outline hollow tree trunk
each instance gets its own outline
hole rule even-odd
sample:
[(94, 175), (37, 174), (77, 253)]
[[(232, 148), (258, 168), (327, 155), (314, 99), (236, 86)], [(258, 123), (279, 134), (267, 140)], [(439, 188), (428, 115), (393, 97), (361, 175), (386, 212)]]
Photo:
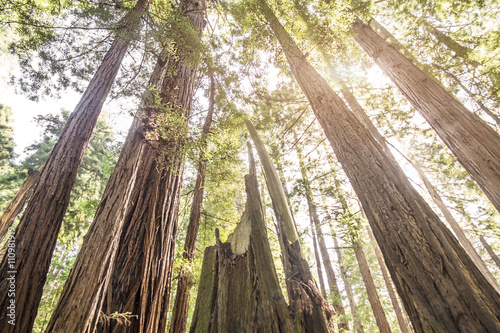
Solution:
[[(0, 302), (1, 306), (0, 325), (6, 332), (17, 331), (27, 332), (31, 330), (42, 294), (43, 288), (60, 227), (69, 202), (80, 162), (95, 126), (103, 104), (109, 92), (134, 32), (140, 26), (140, 19), (148, 4), (149, 0), (139, 0), (133, 10), (122, 19), (117, 36), (65, 126), (48, 160), (42, 169), (36, 186), (19, 224), (15, 234), (16, 250), (16, 262), (12, 267), (5, 256), (0, 266)], [(15, 299), (16, 326), (8, 325), (5, 313), (8, 302)], [(9, 271), (15, 271), (16, 289), (15, 298), (8, 297), (9, 284), (6, 278)]]
[[(185, 64), (184, 57), (165, 52), (159, 59), (150, 81), (154, 91), (145, 94), (138, 113), (98, 208), (96, 215), (49, 324), (48, 332), (94, 332), (103, 305), (102, 324), (98, 327), (100, 331), (156, 332), (165, 330), (177, 223), (177, 215), (183, 166), (186, 120), (190, 109), (196, 71), (196, 67)], [(193, 34), (200, 36), (203, 25), (204, 5), (196, 1), (183, 1), (180, 6), (193, 26)], [(123, 313), (131, 312), (130, 325), (121, 325), (119, 321), (107, 320), (113, 312)], [(174, 131), (170, 122), (162, 123), (161, 119), (170, 119), (177, 118)]]
[(453, 153), (469, 174), (477, 183), (499, 212), (500, 210), (500, 135), (476, 115), (471, 112), (457, 100), (439, 84), (432, 79), (405, 57), (394, 47), (378, 35), (367, 25), (357, 18), (352, 26), (355, 33), (355, 39), (389, 77), (409, 101), (421, 114)]
[(302, 332), (328, 332), (333, 330), (331, 320), (334, 311), (329, 307), (315, 285), (313, 281), (309, 266), (302, 255), (300, 243), (290, 209), (279, 178), (268, 154), (255, 129), (250, 121), (245, 120), (247, 126), (258, 153), (263, 169), (275, 212), (279, 231), (278, 234), (282, 248), (282, 258), (286, 281), (289, 304), (296, 326), (300, 327)]
[[(193, 264), (195, 253), (203, 199), (207, 160), (204, 153), (207, 145), (207, 137), (211, 125), (215, 102), (215, 83), (212, 73), (211, 78), (208, 113), (206, 117), (202, 132), (201, 146), (198, 167), (197, 179), (196, 180), (188, 227), (184, 247), (183, 258), (187, 260), (188, 265)], [(190, 294), (190, 290), (194, 283), (189, 273), (185, 269), (181, 269), (177, 286), (176, 297), (174, 303), (172, 317), (170, 324), (170, 333), (176, 333), (185, 332), (187, 320)]]
[(394, 290), (392, 285), (392, 281), (387, 271), (386, 265), (383, 259), (382, 254), (379, 249), (374, 236), (370, 228), (366, 227), (371, 240), (374, 242), (373, 247), (374, 245), (375, 254), (382, 273), (383, 278), (394, 310), (396, 314), (397, 321), (402, 333), (409, 333), (408, 327), (402, 310), (399, 304), (397, 296)]
[(286, 303), (281, 291), (268, 240), (266, 226), (263, 217), (254, 160), (249, 146), (250, 174), (245, 176), (247, 199), (245, 210), (237, 227), (226, 243), (221, 243), (217, 236), (217, 245), (206, 249), (202, 269), (197, 299), (190, 332), (210, 333), (223, 332), (292, 332), (296, 331)]
[(358, 263), (363, 281), (367, 290), (367, 294), (372, 310), (374, 314), (379, 332), (387, 333), (391, 333), (391, 330), (377, 292), (376, 287), (363, 250), (358, 240), (354, 245), (354, 250)]
[(500, 331), (500, 319), (495, 309), (500, 308), (500, 296), (480, 272), (452, 234), (442, 223), (425, 201), (411, 185), (401, 169), (391, 161), (380, 145), (307, 61), (290, 36), (281, 25), (265, 1), (260, 0), (259, 9), (269, 23), (281, 45), (294, 75), (307, 98), (363, 206), (394, 282), (417, 332), (428, 332), (451, 331), (455, 332), (476, 331)]
[(330, 291), (333, 295), (333, 306), (340, 318), (339, 323), (339, 331), (345, 330), (349, 330), (348, 324), (345, 318), (345, 309), (342, 303), (342, 297), (340, 293), (337, 280), (324, 238), (322, 231), (321, 226), (317, 212), (317, 207), (313, 199), (313, 195), (305, 164), (303, 158), (302, 149), (296, 144), (296, 150), (305, 191), (305, 194), (307, 202), (311, 221), (314, 223), (314, 229), (318, 236), (318, 242), (329, 285)]
[(18, 215), (20, 214), (26, 203), (30, 197), (38, 180), (40, 173), (39, 171), (33, 171), (24, 182), (18, 191), (5, 210), (3, 214), (0, 219), (0, 242), (3, 240), (8, 230), (13, 224)]

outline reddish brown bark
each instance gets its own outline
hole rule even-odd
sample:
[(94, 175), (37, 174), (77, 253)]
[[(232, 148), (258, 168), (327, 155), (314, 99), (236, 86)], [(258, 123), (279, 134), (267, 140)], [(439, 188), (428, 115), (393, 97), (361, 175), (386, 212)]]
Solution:
[[(160, 57), (150, 80), (152, 91), (145, 94), (135, 120), (97, 211), (96, 216), (69, 277), (48, 328), (52, 332), (93, 332), (100, 316), (102, 321), (98, 331), (129, 332), (157, 332), (165, 330), (172, 268), (174, 256), (180, 186), (183, 168), (185, 136), (176, 134), (185, 132), (181, 119), (187, 119), (190, 110), (195, 78), (196, 66), (186, 64), (185, 58), (165, 51)], [(192, 34), (201, 36), (205, 6), (198, 1), (182, 1), (181, 6), (193, 28)], [(110, 317), (115, 312), (132, 314), (129, 325), (124, 325)], [(169, 123), (163, 125), (160, 120), (167, 112), (181, 120), (174, 129)]]
[[(199, 157), (197, 178), (196, 180), (190, 214), (189, 222), (184, 247), (183, 258), (188, 260), (188, 264), (192, 264), (194, 260), (203, 199), (207, 160), (203, 151), (207, 148), (207, 136), (209, 132), (212, 121), (215, 103), (215, 84), (213, 76), (211, 75), (210, 93), (208, 111), (202, 131), (201, 146), (201, 152)], [(187, 319), (190, 295), (190, 289), (194, 283), (185, 269), (180, 269), (177, 288), (170, 325), (170, 332), (175, 333), (186, 332), (186, 327)]]
[(471, 112), (440, 85), (416, 66), (393, 46), (386, 41), (360, 20), (356, 19), (352, 26), (355, 33), (355, 39), (389, 77), (413, 106), (417, 109), (453, 153), (469, 174), (477, 183), (496, 208), (500, 212), (500, 136), (480, 118)]
[(412, 186), (400, 168), (392, 162), (380, 145), (340, 99), (326, 82), (307, 61), (290, 36), (281, 25), (265, 1), (260, 0), (259, 8), (277, 37), (286, 56), (292, 72), (307, 98), (363, 206), (394, 282), (417, 332), (429, 332), (452, 331), (456, 332), (477, 331), (500, 331), (500, 319), (495, 309), (500, 308), (500, 296), (483, 276), (451, 233), (447, 230), (434, 212)]
[(14, 222), (17, 217), (21, 212), (24, 206), (30, 197), (38, 180), (40, 173), (39, 171), (33, 171), (24, 182), (18, 191), (5, 210), (3, 214), (0, 219), (0, 241), (2, 241), (7, 233), (8, 229), (12, 226)]
[[(123, 18), (117, 36), (65, 126), (48, 160), (42, 169), (36, 186), (16, 231), (16, 264), (11, 267), (5, 256), (0, 267), (0, 326), (7, 332), (27, 332), (31, 330), (37, 311), (56, 241), (75, 181), (79, 164), (97, 121), (103, 104), (114, 80), (134, 32), (140, 24), (140, 18), (148, 5), (148, 0), (139, 0), (134, 9)], [(15, 299), (16, 315), (16, 325), (8, 325), (5, 313), (8, 302), (15, 298), (7, 298), (9, 287), (6, 279), (9, 271), (15, 271), (16, 287)]]

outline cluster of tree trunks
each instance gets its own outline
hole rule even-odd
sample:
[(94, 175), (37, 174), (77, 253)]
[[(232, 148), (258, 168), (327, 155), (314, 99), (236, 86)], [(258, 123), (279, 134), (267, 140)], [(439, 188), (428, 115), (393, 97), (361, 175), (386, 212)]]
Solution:
[[(90, 139), (105, 100), (110, 90), (126, 51), (140, 23), (140, 19), (148, 6), (149, 0), (139, 0), (134, 7), (121, 21), (117, 36), (65, 126), (48, 160), (40, 172), (39, 178), (15, 234), (16, 248), (16, 260), (14, 268), (8, 266), (7, 256), (4, 257), (0, 266), (0, 326), (4, 327), (6, 332), (30, 331), (34, 322), (60, 227), (70, 199), (71, 192), (75, 182), (77, 171), (85, 149)], [(7, 278), (8, 271), (16, 271), (16, 293), (15, 297), (17, 326), (8, 325), (5, 313), (9, 301), (8, 296), (9, 284)]]
[[(47, 328), (49, 332), (162, 332), (166, 330), (187, 127), (198, 64), (191, 61), (201, 50), (196, 47), (183, 49), (187, 54), (171, 50), (169, 45), (160, 54), (128, 136), (100, 203), (94, 219)], [(362, 204), (391, 276), (416, 332), (500, 332), (500, 287), (418, 165), (414, 165), (435, 202), (457, 235), (459, 242), (411, 185), (389, 150), (387, 145), (344, 82), (340, 81), (342, 93), (350, 109), (310, 64), (264, 0), (255, 2), (280, 43), (292, 71)], [(339, 331), (349, 330), (335, 275), (329, 256), (301, 151), (297, 150), (309, 209), (322, 292), (318, 291), (308, 264), (302, 255), (300, 242), (289, 204), (276, 170), (253, 125), (245, 121), (260, 158), (276, 217), (289, 304), (282, 295), (268, 240), (252, 151), (249, 144), (250, 173), (245, 178), (247, 201), (240, 223), (228, 240), (206, 249), (191, 332), (334, 332), (335, 311), (325, 301), (325, 289), (320, 265), (323, 261), (330, 290), (338, 300), (333, 305), (339, 318)], [(30, 198), (15, 234), (16, 259), (13, 267), (4, 256), (0, 266), (0, 326), (6, 332), (27, 332), (32, 329), (52, 255), (82, 157), (127, 49), (149, 4), (149, 0), (138, 0), (135, 6), (121, 21), (116, 38), (64, 128), (48, 160), (41, 171), (30, 175), (0, 220), (0, 241)], [(468, 110), (439, 84), (400, 52), (402, 46), (387, 41), (359, 19), (355, 19), (352, 28), (356, 40), (393, 81), (412, 104), (425, 118), (500, 212), (500, 136), (482, 120)], [(207, 160), (201, 155), (183, 257), (189, 262), (193, 262), (200, 216)], [(391, 332), (360, 243), (355, 242), (354, 250), (380, 332)], [(185, 332), (191, 282), (187, 273), (180, 273), (170, 332)], [(206, 9), (204, 0), (180, 0), (180, 11), (196, 36), (201, 39)], [(10, 303), (8, 272), (16, 272), (16, 325), (8, 325), (5, 311)], [(402, 332), (408, 331), (380, 254), (375, 250)], [(463, 57), (469, 51), (426, 22), (425, 29)], [(364, 332), (356, 311), (353, 292), (341, 263), (341, 270), (357, 332)], [(212, 76), (209, 110), (203, 130), (202, 143), (205, 147), (214, 109), (214, 81)], [(500, 267), (500, 262), (481, 235), (481, 241)], [(380, 32), (390, 35), (374, 21)], [(334, 238), (340, 262), (342, 256)]]
[(500, 210), (500, 135), (476, 115), (471, 112), (448, 92), (445, 88), (416, 66), (411, 61), (398, 51), (398, 47), (392, 45), (360, 20), (356, 19), (352, 26), (356, 40), (375, 62), (394, 83), (406, 98), (425, 119), (443, 141), (450, 149), (469, 174), (477, 183), (499, 212)]
[[(311, 104), (312, 108), (358, 196), (383, 254), (389, 270), (416, 332), (461, 331), (496, 331), (500, 329), (500, 320), (496, 310), (500, 305), (500, 296), (478, 269), (449, 230), (445, 228), (439, 218), (411, 185), (401, 169), (387, 155), (382, 147), (335, 93), (328, 84), (308, 62), (293, 40), (280, 23), (265, 1), (261, 0), (258, 4), (259, 9), (268, 22), (286, 55), (290, 68), (302, 90)], [(493, 151), (500, 149), (500, 144), (495, 144), (498, 135), (486, 125), (476, 136), (483, 138), (490, 135), (493, 141), (485, 142)], [(481, 149), (467, 139), (472, 135), (463, 133), (467, 143), (455, 134), (451, 140), (460, 141), (464, 147), (463, 154), (475, 149), (474, 155)], [(447, 123), (461, 124), (446, 130), (454, 132), (463, 125), (482, 122), (472, 116), (460, 122), (449, 115)], [(485, 170), (484, 178), (500, 179), (497, 175), (490, 175), (494, 167), (483, 162), (476, 170)], [(372, 40), (378, 59), (387, 52)], [(426, 87), (425, 80), (417, 83), (416, 90)], [(356, 21), (357, 29), (367, 30), (360, 22)], [(401, 66), (392, 66), (393, 71), (400, 71)], [(410, 80), (414, 72), (404, 76)], [(491, 157), (491, 161), (500, 161), (498, 157)]]
[[(180, 189), (183, 169), (185, 137), (174, 137), (175, 133), (182, 133), (184, 128), (158, 122), (165, 113), (167, 118), (175, 116), (178, 120), (175, 124), (186, 123), (191, 105), (196, 74), (196, 65), (187, 63), (188, 54), (172, 54), (166, 49), (159, 58), (150, 80), (151, 91), (146, 93), (99, 206), (95, 217), (48, 326), (48, 331), (55, 332), (77, 331), (82, 332), (92, 332), (96, 329), (102, 332), (152, 332), (165, 330), (175, 244)], [(204, 26), (205, 2), (186, 0), (180, 3), (181, 10), (193, 29), (193, 33), (200, 38)], [(132, 314), (123, 320), (114, 320), (113, 313)]]

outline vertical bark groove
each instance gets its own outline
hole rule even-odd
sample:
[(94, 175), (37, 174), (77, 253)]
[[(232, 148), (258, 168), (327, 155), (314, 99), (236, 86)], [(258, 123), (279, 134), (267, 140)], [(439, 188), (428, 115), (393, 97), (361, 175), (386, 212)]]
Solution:
[(496, 208), (500, 212), (500, 136), (480, 118), (471, 112), (440, 85), (416, 66), (393, 46), (377, 34), (367, 25), (357, 18), (352, 25), (356, 40), (375, 62), (394, 83), (408, 100), (421, 114), (438, 135), (453, 153), (459, 162), (477, 183)]
[[(151, 91), (145, 93), (142, 103), (101, 201), (93, 222), (52, 317), (47, 332), (94, 332), (99, 318), (104, 319), (98, 327), (98, 331), (115, 332), (149, 332), (164, 331), (165, 327), (174, 252), (180, 189), (183, 169), (183, 137), (160, 136), (159, 130), (173, 130), (166, 125), (165, 129), (157, 122), (163, 112), (171, 112), (175, 116), (187, 119), (191, 104), (196, 68), (185, 64), (184, 57), (176, 57), (164, 51), (159, 58), (150, 80)], [(198, 2), (185, 0), (180, 4), (197, 35), (201, 36), (205, 6)], [(131, 312), (130, 325), (122, 325), (118, 322), (105, 320), (114, 312), (122, 313)], [(170, 107), (158, 107), (154, 97), (157, 93), (162, 104)], [(176, 128), (180, 133), (183, 128)]]

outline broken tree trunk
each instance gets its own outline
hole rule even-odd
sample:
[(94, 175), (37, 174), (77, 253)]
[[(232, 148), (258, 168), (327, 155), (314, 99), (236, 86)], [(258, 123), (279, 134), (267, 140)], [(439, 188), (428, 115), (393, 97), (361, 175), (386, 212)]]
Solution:
[(282, 294), (268, 241), (266, 226), (263, 217), (254, 161), (249, 144), (250, 174), (245, 176), (247, 199), (245, 210), (237, 227), (225, 243), (221, 243), (216, 232), (217, 244), (206, 249), (201, 274), (197, 300), (193, 316), (190, 332), (197, 333), (242, 332), (297, 332)]
[(287, 290), (290, 308), (295, 321), (298, 326), (302, 328), (302, 332), (328, 332), (333, 329), (331, 327), (331, 322), (333, 311), (327, 304), (315, 285), (308, 265), (302, 255), (300, 243), (290, 209), (280, 180), (268, 154), (253, 125), (250, 121), (246, 120), (245, 121), (259, 156), (263, 169), (275, 212), (279, 230), (278, 237), (280, 237), (280, 245), (282, 245), (282, 257), (286, 280)]

